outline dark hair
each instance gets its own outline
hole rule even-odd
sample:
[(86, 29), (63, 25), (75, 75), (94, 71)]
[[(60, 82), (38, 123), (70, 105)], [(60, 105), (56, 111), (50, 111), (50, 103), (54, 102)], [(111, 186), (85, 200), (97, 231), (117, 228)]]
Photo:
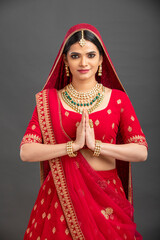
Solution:
[[(89, 41), (96, 45), (97, 49), (98, 48), (100, 55), (103, 55), (104, 53), (103, 49), (99, 41), (95, 35), (91, 32), (87, 30), (84, 30), (84, 39)], [(67, 53), (69, 50), (71, 46), (72, 45), (77, 42), (79, 42), (82, 36), (82, 35), (81, 31), (77, 31), (79, 32), (74, 33), (68, 40), (65, 45), (63, 52), (66, 56), (67, 54)]]

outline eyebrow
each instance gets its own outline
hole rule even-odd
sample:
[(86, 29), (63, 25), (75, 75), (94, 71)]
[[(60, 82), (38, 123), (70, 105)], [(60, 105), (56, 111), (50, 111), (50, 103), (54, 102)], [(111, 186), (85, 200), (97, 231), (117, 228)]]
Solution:
[[(85, 53), (87, 54), (93, 54), (97, 52), (95, 51), (91, 51), (89, 52)], [(81, 53), (76, 52), (71, 52), (72, 55), (76, 54), (74, 55), (79, 54)]]

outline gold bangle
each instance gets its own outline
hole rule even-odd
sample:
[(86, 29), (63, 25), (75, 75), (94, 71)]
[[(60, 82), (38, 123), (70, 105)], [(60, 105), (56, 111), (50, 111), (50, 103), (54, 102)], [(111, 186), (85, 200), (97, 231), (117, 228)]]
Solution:
[(98, 157), (100, 155), (101, 147), (101, 143), (103, 143), (99, 140), (96, 140), (95, 143), (95, 147), (93, 155), (94, 156)]
[(67, 153), (69, 157), (76, 157), (77, 156), (77, 152), (74, 153), (73, 150), (72, 145), (73, 141), (68, 141), (67, 144)]

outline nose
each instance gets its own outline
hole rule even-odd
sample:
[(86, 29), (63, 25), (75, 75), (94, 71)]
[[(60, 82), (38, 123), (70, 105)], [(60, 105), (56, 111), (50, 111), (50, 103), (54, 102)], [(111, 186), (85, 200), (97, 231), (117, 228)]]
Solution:
[(81, 63), (80, 63), (82, 67), (88, 66), (87, 65), (87, 60), (85, 56), (82, 56), (81, 59)]

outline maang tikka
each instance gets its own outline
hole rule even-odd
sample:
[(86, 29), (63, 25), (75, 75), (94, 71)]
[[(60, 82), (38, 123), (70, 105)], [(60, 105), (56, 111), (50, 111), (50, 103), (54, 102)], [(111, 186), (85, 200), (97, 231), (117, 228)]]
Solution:
[(84, 30), (81, 31), (82, 35), (82, 36), (79, 42), (80, 46), (82, 47), (86, 44), (86, 40), (84, 38)]

